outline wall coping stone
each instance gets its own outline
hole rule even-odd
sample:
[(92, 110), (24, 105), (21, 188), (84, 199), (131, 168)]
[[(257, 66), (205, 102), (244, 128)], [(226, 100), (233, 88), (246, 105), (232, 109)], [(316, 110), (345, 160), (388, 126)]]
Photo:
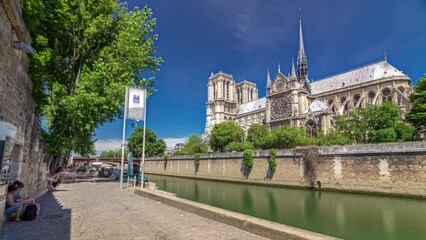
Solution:
[[(320, 147), (318, 146), (304, 147), (293, 149), (277, 149), (276, 157), (300, 157), (301, 155), (297, 150), (312, 148), (317, 148), (320, 155), (347, 155), (370, 154), (401, 154), (426, 153), (426, 141), (422, 141), (420, 142), (390, 143), (375, 144), (355, 145)], [(212, 153), (202, 154), (199, 159), (205, 159), (215, 160), (243, 158), (243, 152), (227, 152), (225, 153)], [(253, 151), (253, 158), (269, 158), (269, 150), (260, 150), (258, 151)], [(182, 160), (190, 160), (194, 159), (194, 155), (183, 155), (181, 156), (169, 156), (167, 161)], [(164, 157), (147, 157), (145, 161), (164, 161)]]

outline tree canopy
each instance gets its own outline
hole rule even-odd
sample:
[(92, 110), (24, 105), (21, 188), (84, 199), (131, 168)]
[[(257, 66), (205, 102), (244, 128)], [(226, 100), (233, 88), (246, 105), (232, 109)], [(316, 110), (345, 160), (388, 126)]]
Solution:
[[(100, 157), (121, 157), (122, 155), (122, 151), (121, 149), (117, 149), (115, 150), (111, 150), (103, 151), (100, 155)], [(125, 156), (127, 156), (128, 152), (128, 150), (125, 150)]]
[(425, 130), (426, 124), (426, 74), (423, 78), (419, 79), (418, 83), (414, 86), (415, 92), (409, 96), (409, 98), (411, 102), (411, 110), (407, 117), (411, 124), (415, 127), (417, 131), (422, 132), (426, 131)]
[(232, 142), (242, 142), (244, 138), (244, 130), (233, 122), (224, 122), (222, 123), (216, 124), (213, 128), (211, 132), (210, 145), (213, 150), (223, 152), (228, 144)]
[(338, 125), (339, 125), (338, 129), (351, 139), (355, 143), (377, 143), (384, 142), (405, 141), (409, 141), (413, 139), (413, 128), (403, 122), (399, 117), (399, 108), (391, 101), (386, 101), (379, 106), (373, 105), (369, 106), (366, 108), (358, 108), (351, 112), (346, 116), (341, 116), (337, 118)]
[(198, 135), (195, 134), (191, 135), (190, 135), (186, 141), (185, 141), (183, 149), (177, 152), (175, 152), (175, 155), (192, 155), (198, 153), (207, 153), (208, 149), (207, 148), (203, 143), (203, 139)]
[(268, 137), (269, 131), (266, 125), (254, 124), (248, 130), (247, 137), (247, 141), (252, 143), (254, 148), (259, 149), (263, 148), (265, 145)]
[(163, 62), (161, 58), (154, 56), (156, 50), (154, 46), (157, 36), (154, 32), (156, 24), (156, 19), (152, 18), (152, 10), (146, 6), (142, 9), (135, 8), (130, 12), (125, 3), (120, 4), (115, 0), (88, 0), (84, 1), (68, 0), (26, 0), (23, 12), (24, 17), (34, 40), (33, 46), (37, 51), (31, 58), (29, 74), (34, 84), (33, 91), (33, 96), (36, 102), (36, 112), (43, 120), (42, 124), (47, 150), (52, 155), (60, 155), (66, 152), (73, 151), (85, 154), (93, 148), (93, 135), (96, 128), (106, 122), (122, 116), (125, 87), (136, 85), (147, 89), (151, 95), (154, 91), (154, 74), (159, 70), (158, 66)]
[[(166, 149), (166, 144), (163, 139), (158, 139), (154, 132), (147, 128), (145, 139), (146, 138), (145, 152), (145, 156), (149, 157), (154, 156), (158, 156), (163, 155)], [(143, 128), (136, 128), (135, 130), (128, 139), (128, 143), (127, 148), (128, 150), (133, 152), (134, 157), (142, 157), (143, 139), (143, 135), (144, 131)]]

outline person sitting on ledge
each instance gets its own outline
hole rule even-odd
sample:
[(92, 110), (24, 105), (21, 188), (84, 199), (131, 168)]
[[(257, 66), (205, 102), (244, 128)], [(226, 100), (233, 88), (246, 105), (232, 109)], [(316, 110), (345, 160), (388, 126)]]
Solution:
[(58, 167), (55, 171), (55, 174), (52, 175), (48, 177), (47, 182), (48, 180), (49, 187), (53, 190), (55, 190), (56, 186), (62, 181), (62, 167)]
[(6, 203), (4, 214), (5, 215), (11, 217), (12, 219), (13, 217), (15, 222), (21, 222), (21, 215), (23, 211), (24, 206), (20, 203), (14, 201), (14, 198), (17, 193), (18, 189), (18, 185), (14, 184), (8, 186), (7, 194)]

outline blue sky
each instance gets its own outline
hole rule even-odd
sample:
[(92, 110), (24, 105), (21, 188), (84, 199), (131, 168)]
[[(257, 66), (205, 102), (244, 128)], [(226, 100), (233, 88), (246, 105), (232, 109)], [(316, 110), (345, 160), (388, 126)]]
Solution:
[[(156, 78), (157, 93), (148, 99), (147, 117), (147, 126), (170, 145), (182, 141), (190, 134), (200, 134), (204, 133), (205, 117), (205, 103), (207, 99), (207, 82), (211, 72), (222, 71), (233, 74), (235, 81), (249, 80), (256, 83), (261, 97), (265, 96), (266, 74), (268, 67), (272, 75), (276, 75), (278, 62), (283, 73), (290, 72), (292, 58), (296, 58), (298, 49), (298, 19), (300, 14), (303, 18), (304, 41), (307, 53), (310, 76), (314, 80), (383, 59), (385, 49), (390, 63), (410, 76), (414, 83), (426, 73), (426, 0), (303, 0), (299, 1), (285, 0), (159, 0), (139, 1), (128, 1), (130, 8), (137, 6), (142, 7), (146, 4), (153, 9), (154, 15), (157, 20), (157, 30), (159, 41), (155, 44), (158, 50), (157, 55), (162, 57), (164, 61)], [(97, 150), (114, 149), (120, 147), (123, 120), (118, 119), (114, 122), (105, 124), (96, 131)], [(133, 129), (129, 126), (126, 131), (128, 137)]]

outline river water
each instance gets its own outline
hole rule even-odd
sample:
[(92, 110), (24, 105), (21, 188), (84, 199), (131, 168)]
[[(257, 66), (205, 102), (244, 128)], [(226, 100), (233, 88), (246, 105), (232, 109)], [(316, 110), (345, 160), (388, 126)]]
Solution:
[(228, 183), (173, 177), (149, 175), (149, 181), (155, 182), (160, 190), (176, 193), (178, 197), (241, 213), (276, 222), (312, 231), (346, 239), (426, 239), (426, 200), (389, 197), (347, 193), (308, 190), (304, 189), (279, 188), (275, 187)]

